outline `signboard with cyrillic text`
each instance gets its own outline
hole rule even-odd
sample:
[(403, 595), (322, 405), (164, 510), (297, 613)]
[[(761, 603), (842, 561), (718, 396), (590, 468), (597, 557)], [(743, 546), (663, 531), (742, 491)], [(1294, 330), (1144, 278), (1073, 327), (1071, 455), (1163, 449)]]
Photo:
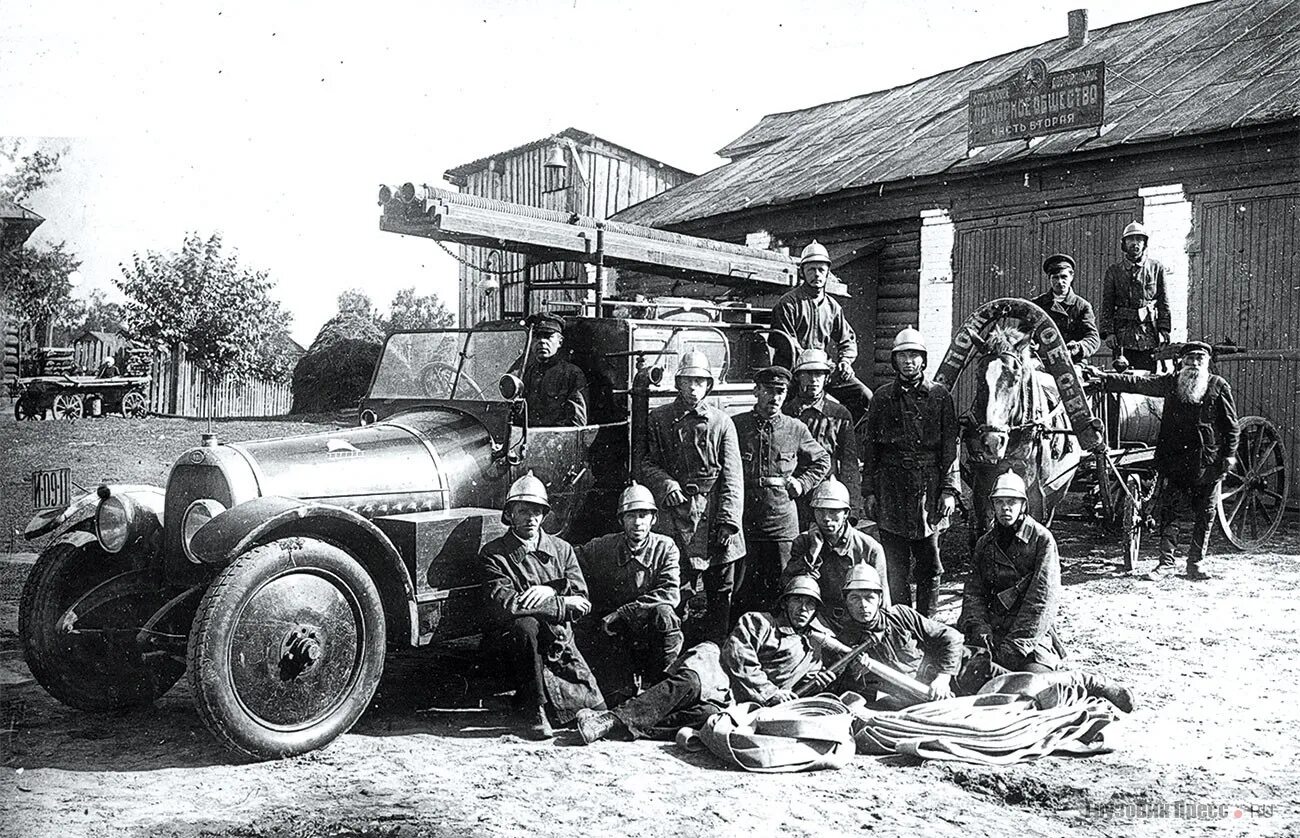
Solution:
[(1015, 77), (1003, 83), (971, 92), (968, 105), (969, 146), (973, 147), (1102, 125), (1105, 99), (1105, 63), (1098, 63), (1049, 73), (1044, 62), (1035, 58)]
[(71, 468), (61, 468), (59, 469), (34, 471), (32, 480), (33, 484), (33, 506), (39, 511), (66, 507), (70, 505), (71, 479)]

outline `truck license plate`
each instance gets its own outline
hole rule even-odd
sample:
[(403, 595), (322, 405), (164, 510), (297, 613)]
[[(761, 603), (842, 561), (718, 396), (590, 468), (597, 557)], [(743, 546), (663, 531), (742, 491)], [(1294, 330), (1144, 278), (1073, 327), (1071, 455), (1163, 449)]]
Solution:
[(33, 471), (33, 501), (36, 511), (67, 507), (71, 502), (71, 468), (65, 468)]

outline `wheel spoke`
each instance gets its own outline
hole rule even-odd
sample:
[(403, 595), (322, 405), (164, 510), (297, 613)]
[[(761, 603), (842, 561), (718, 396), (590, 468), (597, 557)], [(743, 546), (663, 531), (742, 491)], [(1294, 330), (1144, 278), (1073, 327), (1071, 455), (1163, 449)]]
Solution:
[(1228, 519), (1229, 525), (1231, 525), (1236, 519), (1242, 508), (1244, 502), (1251, 497), (1252, 493), (1247, 491), (1238, 498)]
[(1257, 479), (1263, 480), (1277, 473), (1285, 470), (1285, 465), (1275, 465), (1273, 467), (1263, 471), (1258, 472), (1252, 476)]
[(1229, 490), (1220, 492), (1220, 499), (1225, 500), (1242, 491), (1245, 486), (1239, 485)]
[(1279, 504), (1284, 502), (1283, 496), (1277, 492), (1265, 487), (1261, 487), (1257, 490), (1263, 494), (1274, 500)]
[(1262, 454), (1254, 458), (1252, 465), (1258, 467), (1267, 462), (1269, 458), (1278, 445), (1278, 440), (1275, 438), (1269, 441), (1269, 444)]

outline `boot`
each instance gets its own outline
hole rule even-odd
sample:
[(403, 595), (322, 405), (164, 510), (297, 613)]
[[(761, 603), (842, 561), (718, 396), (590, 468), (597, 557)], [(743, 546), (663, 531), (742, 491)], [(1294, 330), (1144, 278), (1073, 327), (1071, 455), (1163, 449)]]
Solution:
[(1134, 705), (1134, 694), (1131, 688), (1092, 673), (1084, 672), (1083, 681), (1087, 694), (1091, 697), (1101, 697), (1106, 699), (1122, 712), (1131, 713)]
[(555, 734), (548, 717), (544, 706), (538, 705), (530, 711), (525, 710), (526, 720), (531, 738), (541, 741), (554, 738)]
[(615, 714), (609, 711), (594, 710), (585, 708), (578, 711), (576, 718), (576, 726), (584, 744), (589, 744), (604, 738), (622, 726), (621, 722)]
[(1203, 571), (1200, 566), (1200, 563), (1188, 560), (1186, 571), (1186, 577), (1190, 580), (1198, 581), (1212, 578), (1211, 575)]
[(1143, 576), (1147, 581), (1160, 581), (1173, 575), (1176, 569), (1172, 560), (1166, 560), (1162, 557), (1158, 562), (1156, 566)]
[(937, 599), (942, 579), (940, 574), (927, 579), (923, 578), (917, 580), (916, 589), (916, 610), (924, 616), (933, 618), (937, 608)]

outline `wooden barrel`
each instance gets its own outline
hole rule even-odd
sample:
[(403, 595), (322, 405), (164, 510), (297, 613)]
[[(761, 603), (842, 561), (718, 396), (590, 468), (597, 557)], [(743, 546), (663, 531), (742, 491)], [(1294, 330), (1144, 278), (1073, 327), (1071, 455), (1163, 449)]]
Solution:
[(1125, 442), (1133, 442), (1154, 445), (1157, 439), (1162, 415), (1163, 399), (1130, 393), (1121, 393), (1119, 397), (1119, 425), (1120, 439)]

